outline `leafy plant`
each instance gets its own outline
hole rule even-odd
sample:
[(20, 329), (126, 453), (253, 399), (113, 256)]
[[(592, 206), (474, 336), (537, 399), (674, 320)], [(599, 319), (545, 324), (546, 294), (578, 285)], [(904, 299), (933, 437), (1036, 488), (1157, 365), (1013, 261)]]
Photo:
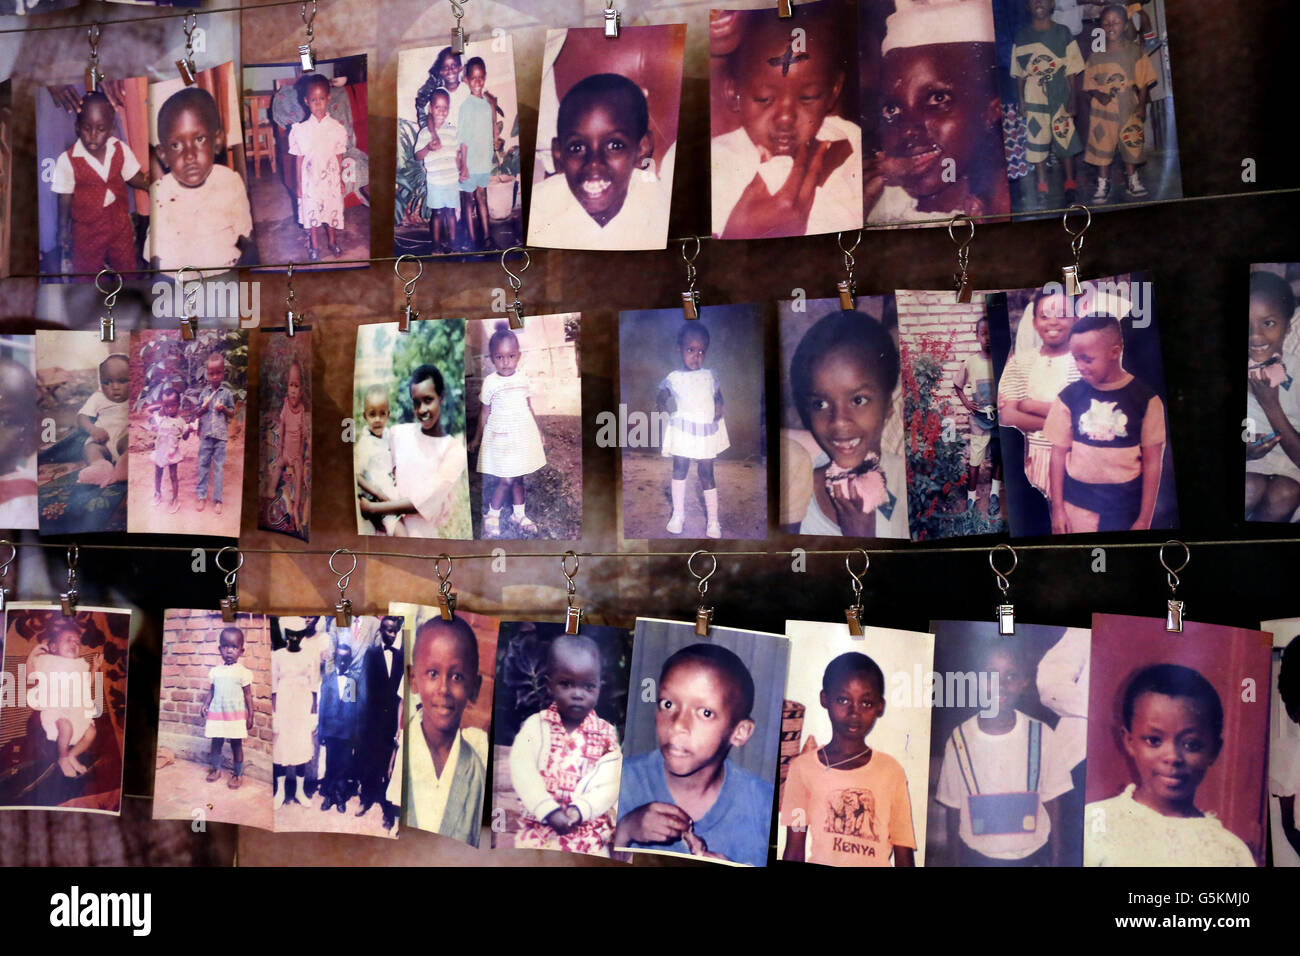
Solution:
[(398, 118), (398, 144), (396, 170), (396, 184), (394, 212), (396, 226), (427, 222), (426, 200), (427, 182), (423, 163), (415, 159), (415, 145), (421, 126), (409, 120)]
[[(430, 364), (436, 367), (443, 377), (445, 388), (442, 401), (441, 418), (444, 432), (452, 436), (465, 432), (465, 389), (464, 356), (465, 326), (463, 320), (443, 320), (412, 323), (410, 331), (396, 336), (392, 346), (393, 391), (390, 395), (390, 421), (394, 423), (416, 421), (410, 396), (409, 383), (411, 374), (418, 365)], [(375, 347), (381, 350), (388, 345), (376, 338)]]

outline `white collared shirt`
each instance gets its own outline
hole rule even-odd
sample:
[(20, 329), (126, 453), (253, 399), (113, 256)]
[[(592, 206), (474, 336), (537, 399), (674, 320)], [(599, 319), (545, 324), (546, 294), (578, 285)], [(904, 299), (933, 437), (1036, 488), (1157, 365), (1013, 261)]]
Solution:
[[(141, 168), (132, 151), (117, 138), (110, 136), (106, 142), (104, 159), (100, 161), (91, 156), (80, 139), (75, 142), (71, 151), (73, 156), (85, 161), (104, 182), (108, 181), (110, 169), (117, 149), (123, 150), (123, 163), (121, 173), (124, 181), (128, 181), (140, 172)], [(73, 194), (75, 187), (75, 174), (67, 150), (56, 158), (51, 187), (51, 191), (57, 194)], [(114, 192), (107, 190), (103, 204), (105, 208), (115, 201)]]
[[(432, 832), (439, 831), (463, 745), (476, 753), (486, 768), (487, 762), (487, 736), (484, 731), (473, 728), (461, 728), (456, 735), (441, 774), (437, 773), (421, 725), (421, 707), (417, 704), (407, 729), (406, 741), (409, 748), (406, 765), (404, 805), (407, 825)], [(395, 805), (399, 802), (401, 782), (395, 772), (386, 798)]]

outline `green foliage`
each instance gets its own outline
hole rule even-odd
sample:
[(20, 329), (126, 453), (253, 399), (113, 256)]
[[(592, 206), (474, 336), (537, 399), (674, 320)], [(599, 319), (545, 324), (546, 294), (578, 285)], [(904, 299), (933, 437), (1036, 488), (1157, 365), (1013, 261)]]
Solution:
[(409, 120), (398, 118), (398, 141), (396, 172), (396, 187), (394, 209), (395, 227), (416, 219), (427, 220), (428, 216), (425, 206), (427, 182), (423, 163), (415, 159), (415, 145), (421, 126)]
[(451, 436), (465, 432), (465, 390), (464, 377), (465, 322), (459, 319), (413, 322), (409, 332), (393, 334), (391, 344), (386, 333), (379, 333), (373, 345), (380, 352), (392, 347), (393, 386), (390, 395), (390, 423), (415, 421), (409, 388), (410, 375), (418, 365), (430, 364), (436, 367), (443, 376), (445, 387), (441, 412), (441, 420), (444, 431)]

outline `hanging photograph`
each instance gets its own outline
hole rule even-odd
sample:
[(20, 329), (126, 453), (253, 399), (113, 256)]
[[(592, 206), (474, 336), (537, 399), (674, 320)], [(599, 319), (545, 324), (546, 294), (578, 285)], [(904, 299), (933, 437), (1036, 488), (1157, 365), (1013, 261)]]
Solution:
[(272, 773), (272, 711), (270, 617), (259, 614), (237, 614), (232, 622), (224, 622), (219, 611), (168, 609), (164, 615), (157, 754), (152, 805), (154, 819), (202, 820), (273, 829), (270, 789)]
[(582, 536), (582, 429), (579, 355), (580, 313), (529, 316), (523, 330), (511, 331), (505, 318), (467, 323), (466, 379), (468, 451), (473, 460), (470, 487), (476, 538), (527, 538), (576, 539)]
[(12, 79), (0, 80), (0, 277), (8, 277), (11, 269), (10, 255), (11, 249), (11, 222), (13, 187), (13, 134)]
[(1002, 506), (1003, 479), (989, 322), (983, 295), (974, 295), (968, 304), (956, 303), (953, 291), (897, 291), (896, 295), (901, 357), (901, 375), (907, 436), (908, 501), (913, 541), (1004, 532), (1007, 527)]
[(787, 300), (778, 303), (781, 363), (781, 399), (779, 523), (783, 531), (794, 534), (906, 539), (909, 534), (904, 412), (899, 371), (898, 320), (894, 296), (858, 296), (855, 311), (842, 310), (839, 299)]
[(131, 452), (129, 532), (134, 533), (181, 533), (238, 538), (241, 515), (249, 358), (249, 333), (243, 329), (200, 330), (193, 340), (184, 340), (179, 329), (139, 330), (131, 339), (130, 387), (130, 423)]
[(1259, 866), (1265, 862), (1264, 808), (1268, 749), (1272, 635), (1259, 631), (1183, 621), (1182, 633), (1167, 632), (1164, 619), (1094, 614), (1087, 754), (1087, 801), (1084, 831), (1084, 866), (1159, 866), (1198, 867)]
[(1011, 533), (1017, 536), (1178, 528), (1179, 518), (1167, 419), (1166, 390), (1154, 288), (1148, 273), (1136, 272), (1084, 282), (1082, 296), (1066, 297), (1058, 284), (986, 296), (997, 384), (998, 417)]
[(924, 866), (931, 713), (929, 695), (921, 692), (919, 677), (933, 670), (934, 636), (924, 633), (865, 627), (861, 637), (851, 636), (847, 625), (805, 621), (786, 621), (791, 650), (782, 714), (777, 859), (840, 866)]
[(302, 268), (355, 268), (370, 255), (369, 158), (367, 96), (367, 59), (364, 54), (315, 61), (315, 71), (303, 74), (300, 63), (245, 64), (242, 69), (243, 160), (258, 260), (270, 263), (296, 263)]
[(37, 201), (39, 224), (39, 271), (52, 279), (67, 273), (83, 273), (63, 281), (91, 282), (101, 269), (110, 268), (125, 276), (146, 266), (145, 234), (150, 222), (151, 149), (149, 144), (148, 79), (137, 77), (103, 81), (100, 90), (88, 94), (82, 81), (55, 84), (36, 91), (36, 143), (40, 165)]
[(678, 131), (686, 25), (681, 23), (651, 26), (623, 26), (616, 43), (609, 42), (601, 28), (548, 29), (544, 51), (528, 235), (528, 245), (552, 248), (606, 250), (665, 249)]
[(913, 687), (930, 698), (933, 708), (930, 748), (932, 764), (926, 865), (977, 867), (1078, 867), (1082, 859), (1084, 772), (1088, 729), (1089, 637), (1088, 630), (1016, 623), (1015, 636), (1000, 636), (997, 623), (944, 621), (930, 624), (935, 637), (934, 672), (922, 684), (919, 672)]
[(1300, 617), (1262, 623), (1261, 629), (1273, 635), (1270, 734), (1268, 773), (1269, 801), (1269, 826), (1273, 867), (1300, 867), (1300, 816), (1297, 812), (1296, 799), (1300, 792)]
[(463, 54), (457, 54), (447, 45), (399, 51), (397, 73), (397, 138), (394, 249), (396, 255), (470, 254), (509, 249), (523, 240), (520, 129), (512, 37), (506, 34), (465, 42)]
[(308, 541), (311, 515), (312, 483), (312, 331), (299, 329), (291, 337), (278, 330), (259, 337), (259, 457), (258, 528)]
[(37, 455), (39, 444), (38, 393), (35, 375), (35, 338), (31, 335), (0, 335), (0, 530), (37, 530), (38, 524)]
[(628, 702), (628, 677), (632, 651), (632, 632), (622, 628), (582, 625), (579, 635), (566, 635), (564, 623), (504, 622), (499, 634), (494, 725), (493, 848), (547, 849), (609, 857), (613, 848), (622, 761), (621, 743)]
[(796, 19), (773, 17), (770, 10), (709, 10), (712, 234), (723, 239), (746, 239), (825, 234), (860, 228), (863, 160), (857, 84), (858, 74), (852, 43), (857, 25), (855, 4), (846, 0), (820, 0), (800, 4)]
[(466, 442), (465, 347), (465, 319), (412, 321), (408, 332), (400, 332), (397, 323), (366, 324), (358, 327), (354, 376), (353, 413), (353, 452), (358, 534), (447, 539), (472, 539)]
[(98, 331), (36, 331), (37, 418), (55, 428), (41, 427), (37, 474), (40, 532), (49, 535), (127, 531), (128, 428), (131, 375), (127, 335), (111, 343), (101, 342)]
[(0, 809), (55, 809), (118, 815), (121, 809), (127, 692), (128, 640), (132, 612), (104, 607), (78, 607), (73, 615), (64, 615), (60, 607), (11, 602), (4, 611), (3, 682), (13, 694), (0, 719)]
[(636, 622), (629, 687), (640, 689), (628, 697), (615, 848), (736, 865), (766, 867), (778, 764), (789, 641), (784, 636), (713, 626), (707, 638), (697, 637), (693, 624), (642, 618)]
[[(408, 678), (405, 684), (405, 742), (399, 737), (395, 767), (404, 768), (403, 774), (391, 776), (386, 795), (389, 807), (405, 806), (404, 826), (432, 832), (477, 848), (481, 842), (489, 763), (489, 733), (492, 723), (499, 620), (460, 610), (447, 622), (438, 608), (394, 601), (389, 606), (390, 615), (399, 616), (404, 624), (397, 642), (405, 651)], [(380, 662), (376, 657), (369, 665), (377, 673)], [(387, 684), (392, 682), (392, 671), (387, 671)]]
[(1296, 284), (1300, 279), (1300, 264), (1275, 263), (1251, 266), (1249, 300), (1247, 404), (1242, 436), (1245, 443), (1245, 520), (1288, 524), (1294, 520), (1300, 501), (1300, 387), (1294, 376), (1300, 369), (1300, 330), (1294, 329), (1296, 314)]
[(616, 421), (603, 415), (598, 440), (622, 447), (623, 538), (627, 539), (698, 538), (761, 539), (767, 536), (766, 461), (763, 366), (764, 346), (761, 308), (757, 305), (703, 306), (698, 320), (685, 320), (681, 308), (621, 312), (619, 320), (619, 409)]

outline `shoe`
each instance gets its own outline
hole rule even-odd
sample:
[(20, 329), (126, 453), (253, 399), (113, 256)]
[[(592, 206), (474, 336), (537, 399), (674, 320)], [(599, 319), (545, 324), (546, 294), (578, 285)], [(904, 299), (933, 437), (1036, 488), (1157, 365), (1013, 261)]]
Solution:
[(308, 260), (314, 262), (319, 260), (319, 254), (316, 248), (310, 248), (308, 251)]
[(220, 771), (216, 769), (211, 769), (205, 777), (206, 782), (215, 782), (220, 777)]
[(232, 775), (227, 785), (229, 789), (234, 790), (240, 789), (242, 782), (242, 777), (240, 776)]
[(205, 510), (206, 504), (205, 499), (198, 499), (196, 506), (196, 511), (201, 512)]
[(346, 801), (342, 800), (336, 802), (335, 808), (338, 813), (342, 814), (346, 812)]
[(156, 506), (160, 506), (162, 502), (162, 497), (160, 492), (156, 492), (153, 498), (153, 504)]
[(168, 514), (175, 514), (179, 512), (180, 508), (180, 504), (178, 499), (172, 501), (168, 509)]
[(538, 533), (538, 525), (525, 515), (519, 518), (516, 522), (516, 526), (520, 532), (527, 535), (534, 536)]
[(278, 809), (282, 807), (285, 801), (285, 782), (284, 777), (279, 777), (276, 783), (276, 787), (273, 799), (273, 809)]
[(1000, 506), (999, 497), (996, 495), (990, 495), (988, 509), (988, 514), (991, 516), (996, 516), (1000, 514)]
[(398, 820), (396, 814), (386, 809), (383, 812), (383, 828), (386, 830), (391, 830)]
[(487, 515), (483, 517), (483, 535), (485, 539), (489, 538), (494, 539), (500, 537), (500, 514), (496, 515)]
[(361, 807), (356, 813), (356, 817), (363, 817), (369, 810), (373, 805), (373, 803), (364, 803)]
[(674, 512), (666, 526), (667, 532), (674, 535), (678, 535), (682, 533), (684, 526), (684, 516), (678, 513)]
[(215, 501), (213, 508), (215, 515), (221, 515), (223, 510), (221, 501)]
[(326, 796), (320, 808), (321, 812), (326, 812), (330, 810), (333, 806), (333, 802), (330, 797)]
[(1145, 198), (1149, 196), (1149, 192), (1141, 181), (1138, 173), (1136, 171), (1128, 177), (1126, 192), (1129, 197), (1137, 199)]
[(1097, 182), (1097, 188), (1092, 199), (1094, 203), (1106, 203), (1109, 199), (1111, 183), (1108, 176), (1100, 177)]
[(335, 243), (331, 243), (328, 247), (331, 254), (336, 258), (341, 258), (342, 254), (341, 247)]
[(706, 530), (706, 537), (713, 539), (720, 539), (722, 536), (722, 532), (719, 523), (715, 522), (707, 525)]

